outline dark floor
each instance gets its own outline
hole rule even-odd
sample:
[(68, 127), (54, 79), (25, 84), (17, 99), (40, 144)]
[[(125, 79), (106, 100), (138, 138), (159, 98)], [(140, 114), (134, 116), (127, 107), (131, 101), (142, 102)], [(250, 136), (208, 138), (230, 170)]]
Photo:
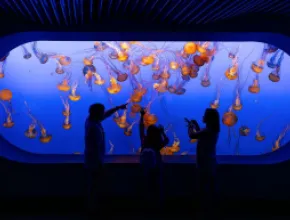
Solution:
[[(59, 198), (46, 197), (46, 198), (1, 198), (0, 215), (0, 219), (74, 219), (86, 219), (85, 199), (81, 197), (77, 198), (73, 197)], [(166, 198), (164, 210), (160, 213), (156, 213), (152, 214), (144, 212), (144, 205), (141, 198), (111, 198), (108, 197), (103, 199), (102, 210), (102, 215), (106, 215), (106, 219), (118, 219), (122, 218), (127, 220), (134, 219), (176, 219), (180, 220), (185, 219), (195, 219), (197, 208), (195, 201), (189, 198)], [(218, 204), (216, 206), (217, 211), (214, 217), (216, 219), (273, 219), (277, 220), (284, 219), (290, 219), (290, 210), (288, 209), (290, 201), (274, 201), (246, 199), (228, 198), (224, 198), (219, 200)]]

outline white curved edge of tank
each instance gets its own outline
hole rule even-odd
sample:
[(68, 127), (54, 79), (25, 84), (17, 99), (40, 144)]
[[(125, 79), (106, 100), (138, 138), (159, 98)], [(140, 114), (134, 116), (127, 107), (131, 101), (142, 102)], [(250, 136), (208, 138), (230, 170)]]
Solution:
[[(83, 163), (84, 159), (84, 155), (64, 154), (36, 154), (25, 151), (12, 144), (8, 141), (0, 134), (0, 158), (2, 158), (19, 163), (32, 163), (45, 164), (68, 163)], [(217, 160), (218, 164), (254, 164), (258, 165), (269, 164), (275, 164), (279, 163), (284, 162), (290, 159), (290, 141), (289, 141), (276, 151), (267, 153), (266, 154), (245, 156), (241, 155), (240, 156), (230, 155), (218, 155)], [(139, 163), (139, 155), (107, 155), (105, 158), (105, 163)], [(164, 162), (169, 163), (195, 163), (195, 155), (176, 155), (172, 156), (164, 156)]]

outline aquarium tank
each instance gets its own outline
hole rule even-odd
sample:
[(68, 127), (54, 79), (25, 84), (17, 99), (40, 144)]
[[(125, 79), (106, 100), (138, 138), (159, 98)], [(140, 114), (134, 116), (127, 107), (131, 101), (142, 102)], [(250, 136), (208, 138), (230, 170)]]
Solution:
[(84, 126), (90, 104), (101, 103), (108, 109), (128, 102), (127, 109), (119, 111), (103, 122), (106, 138), (107, 155), (137, 155), (140, 151), (139, 124), (141, 108), (146, 108), (144, 122), (147, 127), (153, 124), (163, 125), (170, 140), (169, 144), (161, 150), (161, 155), (191, 155), (195, 154), (197, 140), (189, 140), (185, 118), (197, 120), (201, 127), (205, 126), (202, 121), (203, 115), (207, 108), (217, 109), (220, 115), (221, 130), (217, 146), (217, 155), (261, 155), (277, 150), (290, 139), (287, 133), (289, 129), (290, 115), (287, 109), (290, 103), (290, 75), (288, 69), (290, 58), (284, 51), (272, 45), (258, 42), (176, 42), (128, 41), (124, 42), (112, 41), (37, 41), (18, 46), (0, 59), (0, 111), (1, 125), (0, 132), (4, 138), (17, 147), (28, 152), (38, 154), (84, 154)]

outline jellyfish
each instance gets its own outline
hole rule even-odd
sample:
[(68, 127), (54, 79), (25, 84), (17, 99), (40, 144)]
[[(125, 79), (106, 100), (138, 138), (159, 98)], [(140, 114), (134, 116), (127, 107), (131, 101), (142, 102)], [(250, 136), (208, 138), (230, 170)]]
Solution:
[(114, 153), (115, 146), (114, 145), (111, 141), (110, 139), (109, 142), (110, 148), (108, 154), (110, 154), (110, 155)]
[(146, 66), (150, 65), (154, 63), (155, 59), (156, 56), (152, 54), (147, 56), (142, 56), (141, 61), (141, 65)]
[(122, 87), (121, 86), (121, 85), (117, 83), (117, 81), (114, 77), (110, 75), (110, 85), (107, 89), (107, 91), (111, 94), (116, 94), (120, 92)]
[(32, 45), (32, 50), (34, 54), (37, 58), (41, 64), (44, 64), (48, 62), (49, 58), (49, 54), (41, 52), (37, 47), (37, 42), (33, 42)]
[(172, 145), (170, 150), (174, 153), (176, 153), (180, 151), (180, 140), (177, 136), (175, 132), (173, 132), (174, 140), (173, 144)]
[(139, 73), (140, 69), (140, 67), (136, 64), (135, 63), (133, 60), (129, 60), (127, 61), (123, 64), (123, 66), (124, 68), (128, 70), (129, 70), (129, 72), (133, 75), (135, 75)]
[(131, 110), (129, 115), (131, 116), (129, 117), (133, 117), (132, 118), (136, 116), (137, 115), (135, 114), (140, 112), (142, 108), (139, 104), (135, 103), (133, 103), (130, 109)]
[(1, 62), (0, 63), (0, 79), (5, 77), (5, 70), (6, 64), (6, 60), (5, 60)]
[(95, 41), (94, 44), (94, 49), (97, 51), (103, 51), (108, 48), (107, 44), (101, 41)]
[(251, 93), (252, 93), (256, 94), (260, 92), (259, 77), (260, 76), (256, 74), (255, 79), (254, 79), (252, 84), (248, 87), (248, 91)]
[(203, 66), (206, 62), (205, 58), (204, 60), (200, 55), (195, 55), (193, 58), (193, 60), (194, 64), (198, 66), (199, 67)]
[(198, 52), (202, 53), (200, 54), (205, 54), (207, 52), (207, 48), (209, 47), (210, 42), (206, 41), (208, 42), (199, 42), (196, 44)]
[(240, 94), (240, 90), (238, 87), (236, 90), (236, 94), (233, 105), (232, 104), (233, 109), (237, 111), (241, 110), (243, 106), (241, 102)]
[(264, 45), (264, 48), (262, 52), (261, 56), (258, 61), (252, 63), (251, 68), (255, 73), (259, 74), (263, 71), (266, 58), (266, 57), (268, 53)]
[(28, 110), (28, 115), (32, 118), (33, 122), (32, 121), (31, 127), (33, 127), (33, 123), (37, 123), (37, 124), (40, 129), (40, 142), (43, 143), (49, 143), (52, 139), (52, 135), (48, 134), (46, 129), (45, 128), (41, 122), (40, 124), (40, 121), (35, 118), (31, 112), (31, 111), (29, 107), (26, 102), (26, 100), (24, 103)]
[(117, 121), (117, 125), (121, 128), (126, 128), (128, 127), (127, 118), (127, 110), (124, 110), (122, 116), (121, 114), (121, 118), (120, 116)]
[(3, 124), (3, 127), (7, 128), (11, 128), (13, 127), (15, 123), (13, 122), (12, 115), (12, 109), (7, 107), (1, 100), (0, 102), (4, 109), (6, 114), (6, 116), (5, 120)]
[(119, 45), (122, 50), (126, 52), (128, 52), (130, 49), (130, 43), (126, 42), (120, 42)]
[(185, 84), (189, 81), (187, 80), (181, 80), (183, 81), (176, 86), (175, 94), (178, 95), (183, 95), (186, 91), (185, 87), (184, 89)]
[(287, 132), (290, 128), (290, 127), (288, 124), (284, 130), (283, 128), (283, 130), (279, 135), (277, 139), (274, 143), (274, 146), (272, 148), (272, 152), (273, 152), (279, 149), (280, 147), (281, 142), (282, 140), (285, 136)]
[(137, 123), (137, 121), (133, 121), (135, 122), (131, 123), (131, 125), (124, 129), (124, 134), (127, 136), (131, 136), (132, 134), (132, 130), (133, 126)]
[(123, 62), (127, 61), (129, 57), (129, 54), (124, 50), (120, 49), (116, 46), (109, 42), (106, 42), (107, 45), (111, 48), (112, 48), (112, 52), (109, 55), (111, 59), (118, 59), (118, 61)]
[(167, 91), (168, 83), (168, 81), (163, 79), (160, 83), (155, 83), (153, 84), (153, 88), (157, 91), (161, 93), (163, 93)]
[(178, 62), (174, 61), (172, 61), (169, 63), (169, 67), (173, 70), (176, 70), (180, 67)]
[(36, 122), (33, 118), (32, 120), (32, 123), (30, 124), (28, 128), (24, 133), (26, 137), (31, 139), (36, 138), (37, 134), (36, 126), (37, 124), (37, 120)]
[(117, 76), (117, 81), (122, 82), (126, 81), (128, 79), (128, 75), (127, 73), (123, 73), (119, 70), (111, 63), (111, 65), (104, 59), (101, 60), (104, 62), (104, 63), (109, 73), (110, 72), (114, 72)]
[(92, 66), (93, 64), (93, 60), (96, 58), (93, 56), (89, 57), (85, 57), (83, 60), (84, 65), (87, 66)]
[(31, 54), (23, 44), (21, 47), (23, 51), (23, 58), (25, 59), (29, 59), (33, 56)]
[(269, 80), (273, 82), (279, 82), (280, 80), (280, 69), (281, 63), (283, 59), (284, 55), (284, 52), (282, 52), (274, 70), (274, 71), (271, 72), (268, 77), (269, 77)]
[(213, 109), (217, 109), (219, 108), (220, 98), (221, 89), (221, 85), (217, 85), (216, 92), (216, 97), (214, 101), (212, 103), (211, 101), (210, 107)]
[(209, 87), (211, 84), (209, 74), (210, 69), (210, 65), (209, 63), (206, 67), (205, 71), (202, 77), (201, 84), (203, 87)]
[(256, 129), (256, 133), (255, 138), (257, 141), (261, 141), (265, 140), (266, 136), (265, 138), (265, 135), (261, 134), (260, 129), (261, 126), (264, 121), (270, 117), (271, 116), (267, 116), (267, 117), (261, 120), (258, 124)]
[(190, 67), (190, 73), (189, 74), (190, 78), (196, 78), (198, 76), (199, 66), (198, 66), (195, 64), (191, 64)]
[(58, 60), (56, 60), (56, 67), (55, 71), (57, 74), (61, 74), (65, 73), (63, 66), (62, 66)]
[(222, 122), (224, 125), (228, 127), (228, 141), (230, 144), (231, 140), (231, 127), (232, 127), (237, 123), (238, 119), (237, 115), (232, 111), (232, 105), (231, 105), (227, 112), (224, 113), (222, 117)]
[(159, 80), (160, 78), (160, 74), (156, 72), (152, 74), (152, 79), (155, 80)]
[(250, 132), (250, 128), (247, 126), (244, 125), (239, 128), (239, 133), (237, 142), (235, 148), (235, 154), (238, 155), (240, 154), (240, 137), (243, 136), (248, 136)]
[(160, 74), (160, 78), (166, 80), (168, 80), (171, 76), (172, 75), (168, 72), (168, 68), (166, 65), (163, 70)]
[(72, 74), (68, 73), (64, 78), (57, 86), (58, 90), (61, 91), (65, 92), (69, 91), (71, 87), (70, 86), (69, 84), (70, 80), (70, 75)]
[(277, 51), (278, 49), (279, 48), (275, 46), (270, 44), (265, 44), (265, 48), (266, 52), (270, 54), (271, 53), (273, 53)]
[(239, 49), (240, 45), (236, 46), (238, 47), (231, 48), (228, 54), (228, 57), (231, 59), (235, 59), (239, 51)]
[(267, 63), (267, 66), (270, 68), (275, 68), (277, 64), (276, 60), (280, 51), (281, 50), (279, 50), (275, 52)]
[(236, 55), (235, 58), (232, 59), (232, 65), (228, 68), (227, 69), (225, 73), (226, 78), (230, 80), (234, 80), (238, 78), (238, 58)]
[(157, 123), (158, 119), (156, 115), (150, 113), (150, 108), (154, 100), (155, 99), (151, 100), (148, 104), (146, 108), (146, 112), (144, 116), (144, 123), (145, 127), (150, 127), (148, 126), (153, 125)]
[(67, 115), (66, 114), (64, 122), (62, 127), (66, 130), (69, 130), (72, 126), (71, 122), (70, 121), (70, 117), (71, 116)]
[(160, 150), (160, 154), (163, 156), (173, 155), (172, 147), (166, 147), (168, 146), (164, 147)]
[(96, 69), (94, 65), (86, 65), (83, 69), (83, 73), (85, 77), (85, 83), (90, 87), (88, 88), (92, 89), (92, 84), (94, 73), (96, 73)]
[(81, 96), (76, 94), (76, 91), (78, 86), (78, 82), (76, 81), (75, 81), (71, 88), (71, 92), (68, 97), (70, 97), (68, 98), (72, 101), (79, 101), (81, 97)]
[(71, 113), (70, 109), (70, 105), (68, 99), (65, 99), (61, 96), (60, 96), (62, 103), (64, 107), (64, 109), (62, 113), (64, 116), (69, 116)]
[(67, 66), (71, 64), (72, 60), (69, 56), (61, 55), (54, 55), (56, 56), (52, 56), (52, 58), (56, 58), (59, 63), (63, 66)]
[(191, 55), (195, 53), (196, 53), (197, 47), (197, 45), (193, 42), (189, 42), (185, 43), (185, 44), (182, 51), (184, 53), (187, 55)]
[(11, 101), (11, 100), (13, 96), (12, 92), (10, 91), (12, 90), (7, 89), (3, 89), (1, 90), (0, 91), (0, 100), (5, 101)]
[[(130, 101), (137, 103), (135, 102), (141, 102), (143, 98), (144, 94), (145, 95), (147, 91), (148, 90), (141, 85), (143, 84), (138, 83), (134, 78), (132, 75), (131, 80), (131, 81), (133, 89), (133, 93), (130, 98)], [(135, 85), (133, 81), (136, 81), (134, 82), (138, 85)]]

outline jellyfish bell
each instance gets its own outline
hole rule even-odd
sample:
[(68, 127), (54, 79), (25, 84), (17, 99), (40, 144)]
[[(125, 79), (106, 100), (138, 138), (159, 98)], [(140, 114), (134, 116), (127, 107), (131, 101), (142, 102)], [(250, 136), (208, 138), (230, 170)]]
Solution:
[(176, 90), (175, 94), (178, 95), (183, 95), (186, 91), (186, 89), (184, 88), (180, 88)]
[(145, 66), (150, 65), (154, 63), (155, 59), (153, 55), (148, 55), (150, 56), (143, 56), (141, 59), (141, 65)]
[(118, 73), (117, 80), (117, 81), (122, 82), (126, 81), (128, 77), (128, 74), (126, 73)]
[(0, 79), (4, 78), (5, 76), (5, 75), (2, 70), (0, 73)]
[(198, 66), (199, 66), (199, 67), (204, 65), (205, 64), (205, 60), (199, 55), (195, 55), (193, 58), (194, 63)]
[(118, 54), (116, 50), (112, 50), (109, 54), (109, 57), (112, 59), (118, 59)]
[(5, 101), (10, 101), (12, 99), (13, 95), (11, 91), (12, 90), (7, 89), (4, 89), (0, 90), (0, 100)]
[(197, 139), (192, 139), (191, 138), (190, 143), (196, 143), (197, 141)]
[(248, 91), (251, 93), (252, 93), (256, 94), (260, 92), (260, 88), (259, 83), (257, 79), (256, 78), (253, 82), (253, 84), (248, 87)]
[(181, 74), (184, 76), (186, 76), (190, 74), (191, 70), (191, 68), (187, 65), (183, 65), (181, 69)]
[(169, 63), (169, 67), (173, 70), (177, 70), (179, 67), (179, 66), (178, 62), (174, 61), (172, 61)]
[(230, 67), (232, 68), (228, 68), (225, 72), (225, 74), (226, 78), (230, 80), (234, 80), (238, 78), (237, 68), (235, 67)]
[(125, 51), (128, 51), (130, 48), (130, 44), (126, 42), (120, 42), (120, 44), (119, 44), (121, 49)]
[(82, 98), (81, 97), (80, 95), (73, 95), (71, 94), (68, 96), (71, 101), (78, 101)]
[(209, 63), (210, 59), (210, 56), (209, 56), (205, 54), (201, 54), (200, 57), (205, 63)]
[(61, 56), (58, 61), (59, 61), (59, 62), (62, 66), (66, 66), (70, 65), (72, 61), (70, 57), (66, 56)]
[(25, 53), (23, 56), (24, 59), (30, 59), (32, 56), (32, 54), (30, 53)]
[(165, 70), (160, 74), (160, 78), (164, 79), (165, 80), (170, 78), (171, 76), (171, 74), (166, 70)]
[(255, 138), (256, 140), (260, 142), (265, 140), (265, 136), (263, 135), (257, 135), (256, 133)]
[(237, 123), (238, 119), (238, 118), (234, 112), (229, 111), (229, 112), (224, 113), (224, 115), (222, 117), (222, 123), (227, 126), (230, 127), (234, 126)]
[(86, 66), (92, 66), (93, 64), (93, 60), (89, 58), (85, 57), (83, 60), (83, 64)]
[(260, 59), (257, 63), (253, 62), (251, 66), (251, 68), (254, 72), (258, 74), (262, 72), (264, 68), (264, 63), (265, 61)]
[(197, 48), (198, 52), (202, 53), (200, 54), (205, 54), (207, 51), (207, 47), (206, 43), (201, 43), (203, 42), (197, 44)]
[(218, 109), (219, 107), (219, 102), (220, 101), (216, 100), (214, 101), (210, 104), (210, 107), (213, 109)]
[(37, 130), (34, 128), (30, 129), (32, 128), (27, 129), (24, 133), (24, 134), (26, 137), (31, 139), (36, 138), (37, 134)]
[(68, 82), (68, 80), (64, 79), (66, 80), (64, 80), (60, 83), (57, 85), (58, 90), (65, 92), (69, 91), (70, 90), (70, 86)]
[(142, 108), (139, 104), (135, 103), (131, 106), (131, 112), (135, 113), (139, 113), (140, 112)]
[(160, 154), (164, 156), (165, 155), (173, 155), (172, 148), (170, 147), (164, 147), (160, 150)]
[(125, 128), (124, 130), (124, 134), (127, 136), (131, 136), (132, 134), (132, 130), (127, 129)]
[(65, 73), (64, 69), (60, 66), (58, 66), (55, 70), (55, 71), (57, 74), (61, 74)]
[(133, 94), (130, 99), (132, 102), (141, 102), (142, 100), (142, 95), (139, 95)]
[(43, 143), (49, 143), (52, 139), (52, 135), (47, 135), (45, 136), (41, 136), (40, 138), (40, 142)]
[(105, 42), (100, 41), (96, 41), (95, 43), (94, 41), (94, 49), (97, 51), (102, 51), (108, 48), (107, 44), (103, 43)]
[(175, 94), (176, 90), (176, 87), (174, 86), (168, 86), (168, 91), (173, 94)]
[(123, 129), (127, 128), (129, 126), (127, 122), (123, 123), (119, 123), (121, 122), (117, 123), (118, 126)]
[(209, 79), (202, 79), (201, 81), (201, 85), (204, 87), (208, 87), (212, 84), (211, 83)]
[(270, 44), (267, 44), (266, 48), (265, 49), (266, 52), (269, 53), (273, 53), (277, 51), (278, 49), (279, 48), (275, 46)]
[(197, 45), (193, 42), (189, 42), (185, 43), (185, 44), (183, 48), (183, 50), (185, 54), (190, 54), (188, 55), (193, 54), (195, 53), (197, 49)]
[(123, 51), (119, 51), (117, 55), (117, 57), (118, 61), (123, 62), (127, 61), (129, 56), (127, 52)]
[(280, 81), (280, 77), (279, 74), (273, 73), (273, 72), (269, 74), (268, 77), (270, 81), (275, 82), (279, 82)]
[(159, 80), (160, 78), (160, 74), (157, 73), (153, 73), (152, 75), (152, 79), (155, 80)]
[(72, 125), (71, 123), (64, 123), (62, 127), (66, 130), (67, 130), (71, 129)]
[(94, 65), (86, 65), (85, 67), (84, 65), (83, 72), (84, 76), (88, 75), (87, 74), (91, 75), (96, 72), (96, 69)]
[(12, 128), (13, 127), (15, 123), (13, 121), (7, 120), (3, 123), (3, 127), (6, 128)]
[(49, 58), (47, 54), (42, 54), (39, 59), (40, 63), (42, 64), (46, 64), (47, 63)]
[(248, 136), (250, 132), (250, 128), (247, 126), (241, 126), (239, 129), (239, 134), (242, 136)]

